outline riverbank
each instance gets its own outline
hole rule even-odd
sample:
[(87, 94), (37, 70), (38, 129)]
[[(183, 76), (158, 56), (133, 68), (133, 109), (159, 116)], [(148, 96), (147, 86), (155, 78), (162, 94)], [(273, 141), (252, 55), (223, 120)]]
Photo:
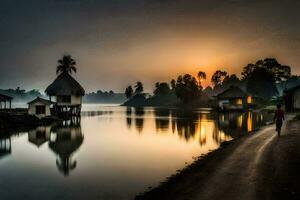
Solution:
[(0, 113), (0, 133), (3, 132), (7, 133), (8, 132), (13, 132), (16, 130), (28, 130), (36, 127), (40, 125), (48, 125), (61, 120), (57, 119), (59, 118), (52, 117), (48, 117), (40, 119), (35, 116), (27, 114), (27, 109), (17, 108), (19, 109), (13, 109), (1, 110)]
[(137, 200), (152, 199), (170, 199), (174, 200), (201, 199), (273, 199), (295, 199), (300, 197), (300, 187), (298, 183), (300, 176), (297, 169), (300, 165), (300, 149), (298, 148), (300, 144), (300, 120), (290, 120), (284, 124), (281, 138), (276, 136), (274, 129), (274, 125), (267, 126), (255, 133), (233, 141), (228, 145), (224, 145), (217, 150), (199, 159), (192, 164), (173, 176), (156, 188), (150, 190), (136, 197)]

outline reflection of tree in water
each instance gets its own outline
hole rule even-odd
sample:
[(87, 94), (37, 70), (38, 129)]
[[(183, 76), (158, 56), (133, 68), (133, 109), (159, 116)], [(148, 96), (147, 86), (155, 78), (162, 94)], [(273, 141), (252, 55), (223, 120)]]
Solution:
[(155, 109), (154, 111), (155, 119), (155, 123), (157, 132), (161, 131), (163, 132), (168, 131), (169, 127), (169, 123), (170, 109)]
[(131, 107), (127, 107), (126, 110), (126, 119), (127, 127), (130, 129), (132, 125), (132, 108)]
[(142, 132), (144, 124), (144, 117), (143, 119), (145, 112), (145, 111), (143, 107), (138, 107), (134, 109), (135, 113), (135, 126), (137, 130), (139, 133)]
[(52, 130), (53, 130), (53, 138), (51, 134), (51, 138), (49, 144), (50, 149), (58, 155), (58, 159), (56, 161), (57, 166), (60, 172), (61, 171), (64, 175), (68, 175), (70, 171), (71, 170), (75, 169), (77, 162), (71, 158), (77, 149), (78, 150), (81, 145), (82, 145), (83, 141), (84, 138), (82, 133), (80, 124), (74, 124), (66, 122), (63, 123), (55, 126), (54, 126)]
[(193, 137), (196, 133), (197, 127), (198, 113), (182, 110), (176, 110), (172, 112), (172, 119), (176, 118), (175, 119), (177, 128), (177, 131), (179, 136), (184, 138), (187, 140), (188, 140)]

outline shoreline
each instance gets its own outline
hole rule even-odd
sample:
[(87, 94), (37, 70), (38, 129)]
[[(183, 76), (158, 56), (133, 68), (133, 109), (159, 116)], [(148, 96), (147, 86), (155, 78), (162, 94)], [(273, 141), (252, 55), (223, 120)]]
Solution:
[[(211, 176), (213, 176), (218, 173), (218, 168), (221, 169), (218, 165), (222, 165), (233, 153), (235, 153), (242, 144), (247, 142), (251, 138), (261, 137), (260, 135), (268, 130), (273, 128), (271, 124), (263, 126), (259, 129), (252, 132), (251, 134), (240, 137), (227, 142), (223, 142), (218, 149), (203, 155), (198, 156), (194, 161), (194, 162), (178, 171), (167, 178), (156, 186), (136, 195), (134, 199), (136, 200), (161, 199), (195, 199), (189, 195), (195, 192), (195, 185), (204, 185), (211, 180)], [(292, 120), (287, 120), (286, 124), (299, 123), (299, 120), (291, 119)], [(209, 188), (212, 190), (214, 188)]]
[[(250, 136), (249, 135), (245, 135), (238, 138), (235, 138), (229, 141), (222, 142), (218, 148), (209, 152), (206, 154), (202, 154), (195, 158), (193, 162), (190, 164), (180, 169), (175, 171), (177, 172), (173, 174), (166, 178), (156, 186), (154, 187), (149, 187), (149, 190), (147, 190), (136, 195), (134, 199), (137, 200), (145, 200), (143, 199), (149, 200), (155, 197), (156, 199), (164, 199), (162, 192), (167, 192), (169, 186), (173, 184), (177, 184), (175, 183), (182, 180), (188, 175), (194, 171), (202, 167), (202, 166), (206, 166), (208, 164), (205, 162), (210, 162), (220, 156), (224, 154), (226, 152), (223, 152), (225, 149), (236, 144), (237, 143), (241, 140), (246, 138)], [(252, 135), (262, 129), (259, 129), (252, 132), (251, 131)], [(155, 196), (158, 195), (156, 194), (162, 195), (162, 197)], [(262, 128), (265, 128), (271, 125), (267, 125)], [(154, 197), (151, 197), (154, 193)], [(150, 195), (150, 199), (148, 196)]]

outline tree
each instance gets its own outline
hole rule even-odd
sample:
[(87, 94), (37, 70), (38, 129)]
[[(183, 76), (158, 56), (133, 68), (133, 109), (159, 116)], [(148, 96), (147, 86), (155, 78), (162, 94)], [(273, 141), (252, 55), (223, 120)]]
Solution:
[(176, 82), (173, 78), (170, 83), (171, 85), (171, 89), (174, 90), (175, 90), (176, 86)]
[(242, 78), (243, 80), (248, 78), (254, 70), (256, 67), (256, 65), (252, 64), (248, 64), (248, 65), (244, 67), (242, 73), (241, 72)]
[(229, 88), (231, 86), (239, 86), (240, 88), (241, 83), (240, 79), (234, 74), (230, 75), (231, 76), (227, 75), (224, 79), (222, 83), (222, 88)]
[(168, 83), (164, 82), (160, 83), (158, 81), (155, 85), (156, 88), (155, 88), (154, 92), (153, 92), (155, 96), (159, 96), (168, 94), (170, 92), (170, 88)]
[(222, 83), (223, 79), (227, 76), (227, 72), (225, 71), (217, 70), (213, 75), (211, 79), (211, 81), (215, 88), (215, 86), (220, 86)]
[(276, 86), (274, 77), (271, 72), (264, 68), (258, 67), (252, 72), (250, 77), (248, 78), (247, 85), (247, 91), (253, 95), (263, 98), (267, 100), (268, 100), (272, 97), (277, 95), (278, 93)]
[(125, 90), (125, 95), (127, 99), (131, 98), (133, 94), (133, 90), (132, 86), (128, 86)]
[(57, 74), (63, 73), (67, 73), (71, 74), (72, 72), (72, 71), (76, 73), (77, 70), (75, 66), (76, 64), (75, 60), (70, 56), (72, 55), (64, 55), (63, 58), (58, 60), (58, 65), (56, 71)]
[(202, 90), (202, 81), (205, 80), (206, 80), (206, 73), (202, 71), (199, 71), (197, 75), (198, 76), (199, 86), (199, 88), (200, 86)]
[(143, 84), (139, 81), (138, 80), (135, 86), (134, 85), (135, 89), (135, 94), (140, 94), (144, 91), (143, 86)]
[(291, 67), (289, 66), (280, 64), (275, 58), (266, 58), (263, 60), (259, 60), (254, 64), (249, 64), (245, 67), (243, 69), (242, 73), (241, 73), (243, 77), (241, 78), (244, 80), (248, 79), (250, 77), (254, 70), (258, 68), (262, 68), (266, 69), (269, 73), (271, 73), (277, 83), (284, 81), (290, 78), (291, 76)]
[(175, 90), (176, 96), (183, 101), (184, 105), (185, 104), (199, 96), (199, 87), (196, 78), (188, 74), (183, 75), (185, 76), (179, 76), (177, 79)]

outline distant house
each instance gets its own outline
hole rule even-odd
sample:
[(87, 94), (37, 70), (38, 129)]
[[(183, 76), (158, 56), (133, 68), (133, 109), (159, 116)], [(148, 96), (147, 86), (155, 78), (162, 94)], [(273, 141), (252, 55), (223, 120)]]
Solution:
[(253, 97), (249, 94), (246, 92), (245, 92), (238, 87), (234, 86), (231, 86), (231, 87), (215, 96), (219, 108), (223, 110), (240, 110), (247, 109), (253, 106), (254, 102), (253, 101)]
[(83, 97), (85, 95), (85, 91), (81, 85), (68, 73), (67, 72), (63, 72), (58, 76), (52, 84), (48, 86), (45, 92), (49, 97), (51, 102), (52, 101), (52, 97), (55, 102), (55, 109), (58, 115), (65, 113), (71, 114), (73, 116), (80, 116), (82, 101), (82, 95)]
[(287, 111), (299, 110), (300, 108), (300, 85), (294, 87), (284, 91), (284, 93), (285, 107)]
[(3, 94), (0, 94), (0, 109), (1, 109), (11, 108), (11, 102), (13, 98), (13, 97), (8, 96)]
[(28, 103), (28, 114), (37, 116), (38, 118), (42, 118), (47, 116), (51, 116), (51, 112), (50, 108), (53, 103), (54, 102), (38, 97), (37, 98), (29, 102)]

